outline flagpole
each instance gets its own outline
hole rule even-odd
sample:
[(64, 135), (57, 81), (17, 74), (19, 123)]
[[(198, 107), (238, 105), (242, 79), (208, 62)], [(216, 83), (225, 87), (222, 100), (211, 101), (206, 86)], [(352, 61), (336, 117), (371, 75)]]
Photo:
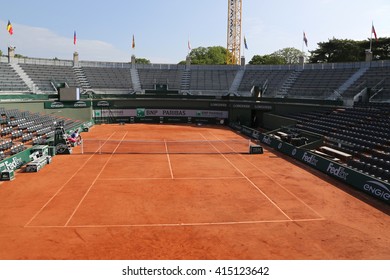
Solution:
[(370, 51), (372, 54), (372, 41), (373, 27), (373, 20), (372, 22), (371, 33), (370, 38), (371, 36), (370, 41)]
[[(246, 43), (246, 38), (244, 34), (244, 44), (243, 53), (243, 57), (245, 57), (245, 52), (246, 46), (245, 41)], [(241, 58), (240, 57), (240, 59), (241, 59)]]
[(187, 56), (189, 56), (191, 51), (190, 34), (188, 37), (187, 46)]

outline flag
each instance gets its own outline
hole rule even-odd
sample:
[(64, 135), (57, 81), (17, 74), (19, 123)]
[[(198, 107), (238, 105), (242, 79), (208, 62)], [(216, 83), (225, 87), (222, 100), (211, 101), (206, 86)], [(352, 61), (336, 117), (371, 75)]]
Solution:
[(245, 35), (244, 37), (244, 43), (245, 49), (247, 49), (248, 51), (248, 47)]
[(192, 47), (191, 49), (191, 44), (189, 39), (188, 42), (188, 50), (191, 51)]
[(135, 38), (133, 34), (132, 43), (132, 49), (135, 49)]
[(374, 34), (374, 36), (376, 40), (377, 41), (378, 41), (377, 34), (373, 24), (372, 25), (372, 29), (371, 34)]
[(8, 19), (7, 30), (11, 36), (12, 34), (13, 36), (13, 28), (11, 23)]
[(74, 45), (76, 45), (77, 40), (76, 31), (74, 31)]
[(306, 35), (305, 31), (304, 33), (303, 31), (303, 40), (306, 46), (307, 48), (308, 46), (308, 41)]

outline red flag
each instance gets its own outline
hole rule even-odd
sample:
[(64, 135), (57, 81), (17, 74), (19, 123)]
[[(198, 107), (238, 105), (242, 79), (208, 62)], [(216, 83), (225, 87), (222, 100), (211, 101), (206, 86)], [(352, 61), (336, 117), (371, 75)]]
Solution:
[(135, 38), (133, 34), (132, 43), (132, 49), (135, 49)]
[(76, 31), (74, 31), (74, 45), (76, 45), (77, 40)]
[(374, 34), (374, 36), (377, 42), (378, 40), (377, 36), (373, 23), (372, 25), (372, 32), (370, 33)]
[(12, 34), (13, 36), (13, 29), (12, 25), (8, 19), (7, 30), (11, 36)]

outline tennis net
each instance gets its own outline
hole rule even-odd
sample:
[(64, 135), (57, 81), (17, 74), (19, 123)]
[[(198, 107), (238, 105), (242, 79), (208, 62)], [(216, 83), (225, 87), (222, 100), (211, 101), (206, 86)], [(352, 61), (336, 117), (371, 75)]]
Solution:
[(248, 154), (250, 149), (251, 141), (246, 139), (222, 140), (179, 140), (175, 141), (169, 140), (127, 140), (125, 141), (117, 140), (83, 139), (80, 150), (82, 154), (238, 154)]

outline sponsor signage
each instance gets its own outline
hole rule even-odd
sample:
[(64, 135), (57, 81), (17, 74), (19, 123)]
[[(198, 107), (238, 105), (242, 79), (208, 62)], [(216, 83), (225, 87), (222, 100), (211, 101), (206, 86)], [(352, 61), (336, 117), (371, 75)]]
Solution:
[(214, 118), (227, 119), (229, 115), (227, 111), (202, 110), (163, 109), (147, 109), (143, 108), (133, 109), (114, 109), (108, 110), (101, 108), (103, 109), (94, 110), (94, 116), (97, 117), (159, 117), (187, 117)]
[(265, 105), (255, 104), (253, 108), (253, 109), (266, 111), (270, 111), (272, 110), (272, 106), (270, 105)]
[(388, 203), (390, 200), (390, 190), (389, 186), (387, 186), (380, 182), (372, 180), (368, 180), (370, 181), (366, 181), (363, 185), (363, 189), (367, 192), (373, 195), (381, 198), (387, 201)]
[(91, 107), (91, 101), (83, 101), (69, 102), (65, 102), (56, 101), (52, 102), (44, 102), (44, 108), (47, 109), (53, 109), (72, 108), (87, 108)]
[(228, 108), (228, 104), (227, 103), (211, 102), (210, 102), (209, 106), (212, 107), (224, 108)]
[(0, 162), (0, 172), (6, 170), (15, 170), (19, 168), (31, 160), (30, 157), (30, 149), (27, 149), (15, 155)]
[(235, 108), (252, 109), (251, 108), (251, 104), (232, 104), (232, 107)]
[(259, 140), (263, 143), (306, 164), (345, 183), (363, 191), (389, 204), (390, 204), (390, 184), (382, 182), (364, 174), (356, 171), (348, 167), (329, 160), (303, 149), (293, 146), (288, 143), (276, 139), (247, 127), (236, 124), (229, 125), (234, 129), (239, 131), (248, 136)]

